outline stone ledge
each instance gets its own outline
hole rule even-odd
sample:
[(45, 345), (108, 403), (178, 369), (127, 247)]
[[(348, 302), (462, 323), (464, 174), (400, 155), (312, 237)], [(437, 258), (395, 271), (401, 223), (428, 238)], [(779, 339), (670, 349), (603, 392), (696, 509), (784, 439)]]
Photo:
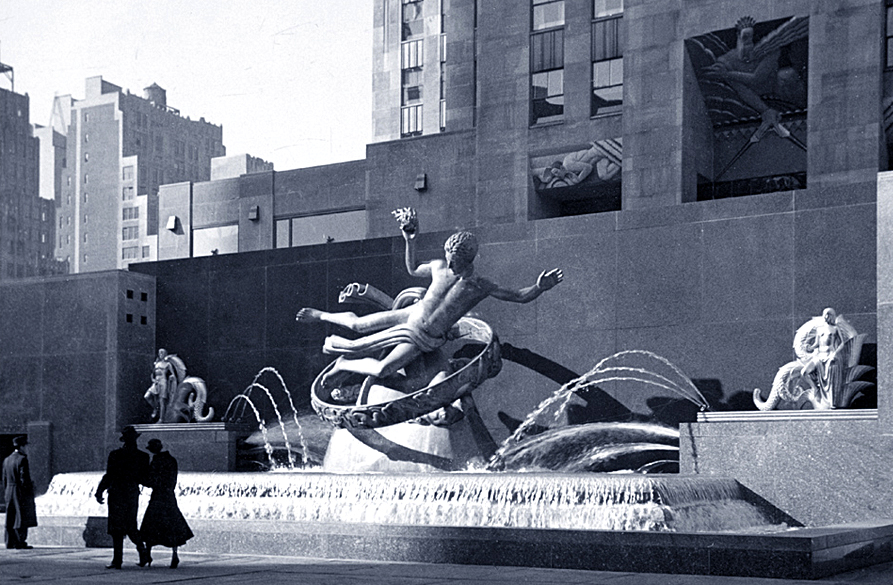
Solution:
[(698, 412), (697, 423), (742, 422), (820, 421), (833, 420), (837, 421), (850, 420), (869, 421), (878, 419), (878, 409), (839, 409), (835, 410), (810, 410), (744, 411), (712, 412)]
[[(876, 522), (802, 529), (773, 534), (637, 532), (388, 525), (339, 524), (304, 522), (218, 520), (188, 520), (196, 536), (183, 549), (192, 552), (255, 554), (411, 562), (517, 566), (630, 572), (717, 575), (797, 579), (815, 579), (854, 569), (893, 560), (893, 523)], [(29, 539), (34, 545), (108, 546), (104, 530), (105, 517), (43, 517)]]

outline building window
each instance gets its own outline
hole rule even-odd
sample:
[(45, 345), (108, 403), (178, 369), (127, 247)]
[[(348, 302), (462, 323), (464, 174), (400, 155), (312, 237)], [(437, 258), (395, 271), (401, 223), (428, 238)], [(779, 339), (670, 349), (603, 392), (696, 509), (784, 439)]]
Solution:
[(421, 68), (416, 68), (412, 69), (407, 69), (402, 71), (402, 101), (401, 105), (411, 105), (421, 103), (422, 99), (422, 72)]
[(83, 197), (83, 202), (86, 203), (88, 202), (88, 193), (85, 191), (84, 190)]
[(410, 68), (421, 67), (423, 63), (423, 42), (420, 38), (419, 40), (406, 41), (401, 43), (401, 69), (406, 69)]
[(290, 219), (281, 219), (275, 221), (275, 248), (286, 248), (290, 246)]
[(622, 111), (623, 69), (621, 28), (622, 18), (622, 1), (595, 0), (594, 17), (591, 34), (592, 84), (591, 109), (591, 116), (615, 113)]
[(88, 162), (89, 160), (89, 153), (84, 152), (84, 162)]
[(134, 220), (139, 218), (139, 207), (123, 207), (123, 220), (127, 221), (128, 220)]
[(536, 33), (531, 36), (531, 124), (543, 123), (562, 119), (564, 99), (563, 90), (563, 51), (564, 29), (556, 29), (540, 33)]
[(122, 248), (122, 259), (129, 260), (138, 258), (139, 250), (139, 246), (133, 246), (127, 247)]
[(84, 184), (88, 184), (88, 174), (85, 173), (84, 176)]
[(124, 201), (129, 201), (134, 199), (134, 188), (131, 186), (123, 187), (122, 193)]
[(85, 232), (83, 235), (83, 242), (86, 244), (88, 241), (88, 234)]
[(122, 240), (133, 240), (139, 238), (139, 226), (128, 226), (123, 228), (122, 233)]
[(125, 181), (132, 181), (134, 177), (134, 169), (132, 165), (129, 165), (122, 168), (122, 179)]
[(422, 9), (422, 0), (402, 0), (402, 30), (401, 35), (403, 40), (407, 40), (414, 37), (418, 37), (424, 35), (424, 23)]
[(229, 225), (210, 228), (205, 228), (193, 230), (193, 256), (197, 257), (213, 255), (234, 253), (238, 252), (238, 225)]
[(564, 0), (533, 0), (532, 21), (532, 30), (541, 30), (564, 25)]
[(886, 68), (893, 68), (893, 0), (887, 0), (886, 13), (886, 30), (885, 34), (886, 64)]
[(366, 231), (366, 210), (357, 210), (335, 213), (297, 217), (275, 220), (275, 248), (283, 248), (318, 244), (330, 241), (350, 241), (364, 238)]
[(403, 107), (401, 109), (401, 136), (410, 136), (422, 134), (422, 104)]
[[(150, 248), (148, 245), (142, 247), (142, 258), (149, 258), (150, 256)], [(145, 301), (147, 298), (146, 293), (141, 293), (141, 300)]]
[(83, 219), (83, 223), (86, 224), (88, 223), (88, 214), (84, 214)]

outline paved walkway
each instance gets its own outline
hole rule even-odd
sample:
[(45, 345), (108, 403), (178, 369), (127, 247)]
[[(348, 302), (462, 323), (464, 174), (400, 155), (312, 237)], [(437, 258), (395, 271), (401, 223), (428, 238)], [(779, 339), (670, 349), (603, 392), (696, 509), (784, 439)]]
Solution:
[[(811, 581), (754, 578), (621, 573), (509, 567), (329, 560), (306, 558), (244, 555), (215, 555), (180, 552), (181, 564), (177, 570), (169, 569), (169, 550), (161, 548), (154, 550), (155, 564), (146, 568), (136, 567), (137, 555), (132, 546), (125, 553), (125, 565), (121, 571), (104, 569), (111, 556), (111, 549), (48, 547), (36, 547), (31, 550), (0, 550), (0, 583), (122, 584), (185, 583), (198, 585), (252, 583), (259, 585), (354, 585), (443, 585), (447, 584), (550, 585), (606, 584), (611, 585), (773, 585), (818, 583)], [(824, 584), (845, 584), (890, 585), (893, 581), (893, 562), (863, 570), (842, 574), (819, 581)]]

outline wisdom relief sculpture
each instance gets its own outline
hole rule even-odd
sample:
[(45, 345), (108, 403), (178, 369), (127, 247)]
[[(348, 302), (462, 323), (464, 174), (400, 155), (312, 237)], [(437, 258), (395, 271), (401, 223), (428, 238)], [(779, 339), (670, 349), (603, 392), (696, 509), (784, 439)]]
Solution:
[(859, 393), (873, 383), (859, 380), (871, 367), (859, 364), (865, 334), (858, 334), (848, 322), (832, 308), (825, 308), (821, 316), (813, 317), (798, 329), (794, 338), (793, 348), (797, 359), (781, 367), (776, 374), (768, 399), (762, 400), (760, 389), (754, 389), (753, 400), (758, 409), (765, 411), (781, 408), (798, 410), (810, 407), (817, 410), (849, 407)]
[(144, 395), (145, 400), (153, 407), (152, 417), (155, 422), (164, 423), (193, 422), (208, 422), (213, 419), (214, 409), (209, 407), (206, 415), (202, 414), (207, 401), (207, 388), (203, 379), (186, 375), (186, 366), (182, 359), (162, 348), (158, 352), (157, 358), (153, 365), (152, 384)]

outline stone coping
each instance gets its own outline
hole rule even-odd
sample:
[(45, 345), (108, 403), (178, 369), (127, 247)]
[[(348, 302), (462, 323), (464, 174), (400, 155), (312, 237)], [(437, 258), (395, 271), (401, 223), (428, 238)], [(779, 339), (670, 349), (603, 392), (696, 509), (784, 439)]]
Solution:
[(747, 411), (699, 412), (697, 416), (697, 423), (748, 422), (815, 421), (842, 420), (875, 421), (879, 418), (877, 409), (835, 409), (833, 410), (799, 410)]
[(214, 432), (219, 431), (252, 433), (258, 430), (258, 426), (242, 423), (218, 422), (207, 422), (205, 423), (160, 423), (140, 424), (132, 425), (139, 433), (162, 432)]
[[(893, 560), (893, 523), (869, 522), (792, 530), (780, 533), (731, 534), (727, 533), (628, 532), (589, 530), (557, 530), (522, 528), (454, 527), (333, 523), (189, 519), (196, 536), (186, 547), (191, 552), (311, 556), (318, 558), (537, 567), (631, 572), (742, 576), (776, 578), (813, 579)], [(109, 546), (104, 517), (58, 517), (42, 517), (28, 540), (37, 545), (89, 546)]]

